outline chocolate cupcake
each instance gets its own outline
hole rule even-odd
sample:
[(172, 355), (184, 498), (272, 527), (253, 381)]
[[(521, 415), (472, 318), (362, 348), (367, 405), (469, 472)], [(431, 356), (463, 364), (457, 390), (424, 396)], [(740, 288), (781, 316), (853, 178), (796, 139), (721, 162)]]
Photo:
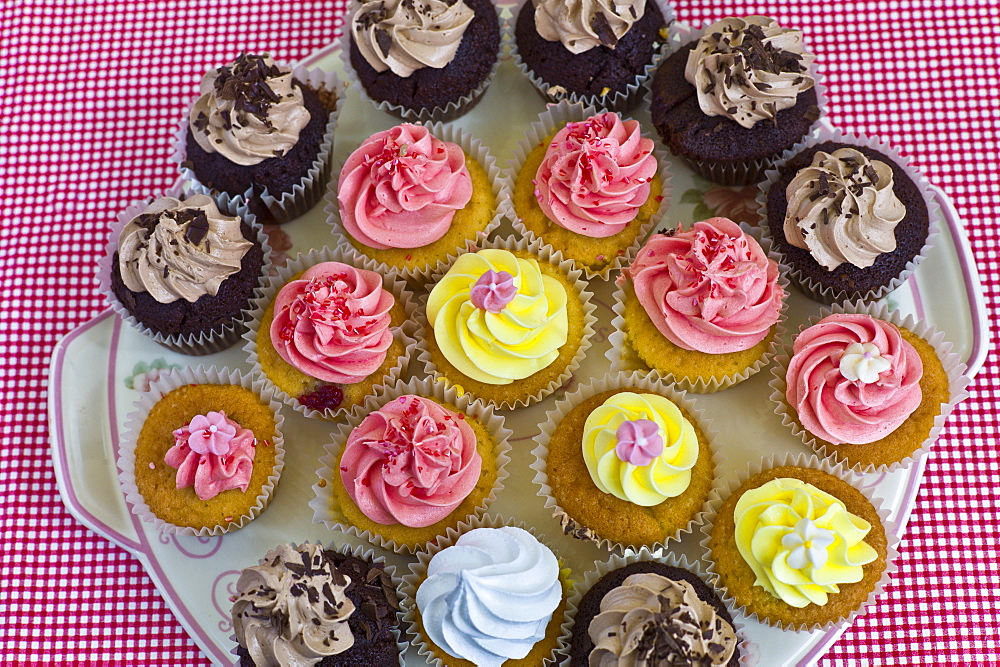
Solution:
[(486, 89), (498, 65), (501, 40), (500, 22), (496, 8), (487, 0), (428, 0), (416, 3), (411, 0), (353, 0), (349, 3), (344, 26), (344, 51), (349, 54), (349, 62), (360, 84), (376, 106), (408, 120), (443, 121), (458, 117), (470, 109)]
[(742, 18), (727, 18), (709, 26), (701, 33), (687, 29), (675, 29), (671, 39), (676, 49), (660, 66), (653, 79), (650, 92), (650, 110), (653, 124), (671, 153), (685, 160), (696, 173), (712, 181), (726, 185), (755, 183), (762, 179), (765, 171), (778, 157), (806, 135), (821, 115), (815, 75), (811, 70), (813, 56), (805, 51), (800, 31), (781, 28), (769, 17), (749, 16)]
[(674, 21), (673, 11), (667, 3), (650, 0), (630, 0), (624, 3), (604, 1), (568, 4), (562, 0), (526, 0), (518, 12), (515, 29), (515, 63), (531, 80), (541, 95), (550, 103), (562, 100), (579, 101), (603, 109), (626, 111), (641, 101), (640, 88), (650, 75), (652, 66), (661, 54), (667, 38), (667, 26)]

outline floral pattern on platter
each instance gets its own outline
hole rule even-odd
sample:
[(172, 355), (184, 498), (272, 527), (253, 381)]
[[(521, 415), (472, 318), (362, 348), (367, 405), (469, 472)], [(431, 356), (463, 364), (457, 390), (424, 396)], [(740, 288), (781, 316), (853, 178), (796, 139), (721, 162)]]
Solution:
[(738, 223), (743, 222), (756, 226), (759, 221), (756, 199), (758, 192), (757, 186), (730, 187), (717, 185), (696, 176), (693, 179), (693, 187), (684, 191), (679, 200), (678, 204), (694, 204), (694, 210), (691, 216), (691, 220), (703, 220), (713, 217), (724, 217)]
[(164, 358), (158, 358), (149, 363), (142, 361), (136, 363), (133, 367), (131, 375), (127, 376), (123, 381), (126, 387), (141, 392), (149, 391), (150, 384), (158, 380), (161, 374), (169, 370), (182, 368), (177, 364), (168, 364)]

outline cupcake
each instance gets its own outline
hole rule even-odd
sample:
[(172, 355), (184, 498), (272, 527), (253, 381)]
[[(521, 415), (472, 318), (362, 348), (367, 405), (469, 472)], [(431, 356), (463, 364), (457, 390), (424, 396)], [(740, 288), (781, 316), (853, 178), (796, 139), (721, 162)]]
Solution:
[(653, 235), (618, 279), (612, 348), (607, 352), (614, 370), (652, 369), (683, 389), (701, 393), (719, 391), (742, 381), (759, 371), (774, 355), (782, 328), (785, 291), (777, 262), (746, 229), (723, 217), (696, 222), (687, 232), (680, 228)]
[(718, 575), (718, 584), (742, 611), (769, 625), (799, 631), (843, 625), (869, 603), (888, 581), (889, 562), (895, 554), (893, 533), (871, 499), (846, 480), (843, 470), (800, 455), (777, 463), (768, 459), (753, 467), (721, 498), (712, 502), (717, 512), (706, 519), (704, 547), (708, 550), (709, 568)]
[(360, 85), (378, 108), (409, 120), (444, 121), (459, 117), (471, 108), (485, 91), (498, 65), (501, 40), (500, 22), (497, 10), (489, 0), (431, 0), (415, 3), (410, 0), (353, 0), (348, 4), (344, 28), (344, 51)]
[(935, 330), (926, 325), (890, 312), (883, 306), (847, 305), (812, 321), (794, 340), (790, 357), (780, 356), (774, 374), (772, 399), (784, 424), (820, 454), (865, 472), (909, 466), (915, 458), (926, 453), (956, 403), (966, 397), (964, 367)]
[(183, 369), (161, 376), (137, 402), (127, 421), (119, 447), (119, 478), (132, 512), (165, 533), (205, 536), (221, 534), (244, 526), (266, 508), (284, 465), (281, 406), (259, 380), (242, 376), (238, 371), (203, 367)]
[(314, 521), (324, 523), (328, 528), (362, 536), (386, 548), (409, 553), (424, 547), (447, 529), (484, 512), (502, 486), (507, 474), (509, 430), (504, 427), (504, 421), (493, 409), (430, 380), (412, 380), (370, 399), (335, 431), (321, 461), (318, 484), (313, 487), (316, 496), (310, 504), (314, 511)]
[(517, 242), (510, 238), (462, 255), (432, 284), (424, 313), (428, 332), (420, 356), (428, 372), (488, 403), (507, 408), (531, 404), (547, 396), (566, 381), (581, 361), (593, 330), (594, 308), (579, 272), (570, 268), (569, 263), (536, 243)]
[(902, 284), (927, 253), (937, 226), (931, 221), (939, 217), (939, 208), (933, 203), (928, 183), (894, 149), (873, 139), (823, 129), (818, 137), (793, 148), (768, 176), (758, 200), (768, 234), (790, 270), (790, 281), (810, 298), (825, 303), (879, 299)]
[(232, 62), (207, 73), (200, 83), (200, 94), (181, 126), (175, 158), (180, 164), (182, 175), (203, 192), (246, 202), (262, 224), (282, 224), (309, 210), (322, 196), (330, 168), (329, 164), (339, 100), (339, 85), (334, 74), (277, 65), (268, 55), (241, 54)]
[(461, 535), (449, 530), (430, 551), (418, 553), (419, 562), (411, 565), (411, 574), (404, 578), (407, 614), (419, 653), (433, 665), (455, 667), (537, 666), (552, 663), (561, 632), (560, 625), (567, 604), (568, 572), (560, 570), (559, 561), (551, 549), (524, 528), (503, 525), (503, 517), (464, 526)]
[(700, 422), (700, 415), (685, 395), (638, 373), (619, 373), (591, 382), (568, 394), (548, 412), (535, 448), (535, 481), (543, 498), (568, 534), (616, 549), (657, 548), (689, 531), (704, 510), (713, 483), (717, 462), (708, 430)]
[(387, 667), (400, 665), (404, 647), (399, 640), (399, 581), (393, 577), (393, 569), (375, 558), (371, 549), (324, 549), (319, 545), (306, 543), (299, 546), (283, 544), (268, 552), (258, 565), (244, 568), (237, 581), (231, 614), (237, 647), (235, 651), (241, 667), (285, 664), (330, 666), (339, 665), (359, 665)]
[(331, 418), (340, 410), (348, 410), (361, 403), (381, 385), (393, 383), (407, 365), (416, 325), (410, 321), (413, 307), (412, 297), (401, 279), (377, 274), (341, 261), (345, 258), (339, 251), (324, 248), (301, 255), (280, 270), (257, 300), (245, 347), (251, 363), (277, 388), (282, 400), (307, 416)]
[(675, 19), (668, 3), (651, 0), (627, 0), (623, 2), (566, 2), (562, 0), (525, 0), (516, 15), (514, 61), (546, 100), (554, 103), (562, 100), (581, 101), (603, 109), (626, 111), (641, 101), (641, 87), (648, 78), (655, 60), (661, 55), (668, 36), (667, 25)]
[(633, 120), (624, 120), (615, 112), (596, 113), (593, 108), (562, 103), (542, 114), (518, 149), (507, 176), (512, 191), (516, 230), (529, 241), (537, 238), (569, 259), (589, 277), (607, 278), (611, 270), (620, 268), (630, 260), (644, 237), (665, 212), (669, 178), (662, 155), (654, 154), (654, 141), (642, 135), (639, 123)]
[(132, 205), (120, 215), (110, 234), (106, 257), (101, 260), (99, 275), (101, 289), (116, 312), (140, 332), (166, 347), (185, 354), (203, 355), (220, 351), (234, 344), (246, 329), (251, 299), (257, 295), (269, 266), (267, 239), (243, 206), (235, 216), (219, 210), (214, 200), (206, 195), (185, 196), (183, 189), (176, 186), (161, 197)]
[(696, 173), (719, 184), (732, 185), (755, 183), (763, 179), (765, 170), (784, 152), (803, 139), (820, 116), (816, 78), (812, 70), (813, 55), (805, 51), (801, 31), (782, 28), (774, 20), (761, 16), (726, 18), (705, 28), (703, 32), (675, 28), (673, 53), (661, 63), (650, 85), (650, 109), (653, 125), (671, 153), (685, 160)]
[(569, 644), (569, 664), (574, 666), (635, 664), (694, 665), (738, 665), (742, 656), (737, 624), (729, 610), (713, 589), (685, 558), (669, 552), (655, 559), (646, 549), (627, 557), (613, 556), (611, 560), (597, 566), (576, 589), (583, 594), (576, 609), (569, 609), (571, 633)]
[(494, 161), (487, 148), (461, 130), (436, 124), (430, 127), (405, 123), (388, 130), (374, 134), (348, 157), (335, 184), (332, 180), (327, 211), (336, 236), (362, 261), (382, 273), (394, 271), (408, 278), (425, 278), (436, 269), (485, 237), (501, 222), (502, 212), (498, 210), (498, 200), (505, 197)]

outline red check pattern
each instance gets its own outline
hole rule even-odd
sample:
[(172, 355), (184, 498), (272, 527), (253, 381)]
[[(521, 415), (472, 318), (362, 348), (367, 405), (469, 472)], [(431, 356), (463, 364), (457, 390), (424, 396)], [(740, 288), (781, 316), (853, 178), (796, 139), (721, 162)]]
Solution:
[[(146, 2), (24, 0), (6, 4), (0, 16), (0, 60), (5, 92), (0, 111), (0, 295), (4, 313), (0, 321), (0, 409), (4, 426), (0, 432), (0, 617), (0, 663), (109, 662), (156, 665), (203, 664), (207, 662), (162, 601), (134, 557), (80, 526), (64, 509), (55, 486), (47, 436), (46, 371), (54, 342), (102, 310), (94, 275), (106, 225), (127, 203), (167, 186), (176, 176), (169, 158), (172, 132), (203, 71), (233, 57), (239, 50), (268, 51), (283, 61), (293, 61), (333, 41), (335, 17), (345, 1), (264, 0), (257, 2), (185, 0)], [(804, 31), (821, 64), (828, 90), (828, 115), (839, 128), (876, 134), (898, 146), (954, 199), (975, 249), (993, 317), (1000, 316), (996, 300), (1000, 287), (1000, 172), (996, 165), (1000, 117), (996, 109), (996, 5), (994, 0), (904, 0), (805, 2), (727, 2), (728, 14), (764, 13)], [(1000, 453), (997, 446), (1000, 365), (992, 357), (948, 425), (930, 462), (901, 552), (900, 568), (886, 595), (854, 625), (821, 661), (823, 665), (996, 664), (1000, 659), (1000, 589), (995, 585), (1000, 497)], [(707, 0), (676, 0), (679, 19), (694, 23), (723, 17), (719, 3)]]

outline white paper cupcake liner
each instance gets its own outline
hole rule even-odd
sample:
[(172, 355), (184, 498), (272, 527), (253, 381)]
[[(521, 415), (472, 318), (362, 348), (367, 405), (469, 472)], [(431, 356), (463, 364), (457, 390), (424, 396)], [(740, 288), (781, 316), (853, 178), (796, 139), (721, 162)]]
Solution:
[[(846, 628), (883, 592), (897, 568), (896, 559), (898, 555), (899, 527), (895, 522), (889, 520), (889, 512), (881, 498), (874, 495), (871, 487), (864, 485), (864, 478), (829, 460), (822, 460), (815, 455), (785, 453), (781, 455), (774, 454), (763, 458), (758, 462), (752, 462), (722, 491), (714, 490), (710, 497), (709, 508), (702, 526), (704, 537), (700, 543), (705, 553), (706, 569), (710, 576), (716, 577), (716, 587), (729, 608), (738, 612), (746, 618), (755, 620), (766, 625), (796, 632), (808, 632), (833, 628)], [(876, 584), (863, 603), (846, 617), (822, 623), (803, 623), (783, 624), (759, 615), (738, 602), (730, 593), (716, 570), (710, 546), (712, 531), (717, 514), (723, 502), (745, 482), (751, 477), (763, 471), (782, 466), (791, 466), (821, 470), (850, 484), (863, 494), (875, 509), (882, 523), (887, 539), (886, 566)]]
[[(403, 576), (404, 612), (404, 620), (408, 625), (408, 631), (413, 638), (411, 644), (428, 663), (437, 667), (445, 667), (445, 663), (433, 654), (428, 638), (419, 630), (420, 626), (418, 622), (419, 611), (415, 602), (417, 589), (425, 576), (429, 562), (437, 553), (454, 544), (462, 534), (478, 528), (497, 528), (505, 526), (517, 527), (528, 531), (540, 542), (547, 547), (559, 558), (559, 554), (534, 527), (497, 515), (487, 514), (461, 524), (457, 529), (450, 528), (427, 550), (416, 553), (417, 561), (409, 564), (410, 574)], [(555, 650), (544, 659), (543, 665), (558, 664), (569, 637), (561, 631)], [(561, 580), (564, 587), (563, 599), (568, 608), (575, 607), (579, 601), (579, 597), (575, 590), (565, 590), (565, 582)], [(560, 557), (560, 569), (566, 569)]]
[[(800, 291), (813, 300), (826, 304), (841, 303), (851, 300), (875, 301), (882, 298), (906, 282), (931, 249), (943, 223), (943, 213), (932, 192), (930, 182), (913, 167), (909, 158), (901, 155), (898, 150), (876, 137), (843, 132), (835, 128), (823, 127), (781, 155), (760, 184), (756, 201), (760, 218), (760, 226), (767, 237), (772, 237), (769, 224), (767, 202), (770, 189), (778, 179), (782, 169), (789, 160), (808, 148), (829, 141), (868, 148), (882, 152), (902, 169), (919, 190), (927, 208), (929, 224), (927, 237), (921, 249), (905, 266), (901, 274), (881, 288), (865, 292), (851, 292), (835, 289), (822, 283), (794, 268), (784, 256), (782, 262), (789, 266), (788, 276), (790, 280)], [(775, 251), (781, 253), (776, 244)]]
[[(509, 215), (517, 234), (531, 242), (538, 239), (547, 247), (562, 252), (528, 229), (517, 214), (512, 199), (517, 178), (530, 153), (547, 137), (569, 122), (581, 121), (601, 112), (594, 107), (564, 100), (545, 110), (526, 132), (525, 137), (516, 147), (503, 176), (509, 197)], [(672, 190), (668, 159), (666, 154), (654, 139), (654, 154), (659, 166), (657, 173), (661, 181), (660, 205), (649, 221), (642, 225), (635, 241), (602, 270), (596, 271), (582, 262), (577, 262), (574, 258), (566, 257), (576, 268), (582, 270), (588, 279), (595, 278), (607, 279), (613, 271), (618, 271), (629, 264), (651, 230), (661, 222), (669, 207)], [(653, 140), (647, 131), (642, 131), (640, 136)]]
[(195, 356), (201, 356), (221, 351), (235, 344), (247, 329), (249, 320), (252, 301), (260, 295), (271, 266), (271, 249), (262, 227), (243, 203), (222, 202), (213, 197), (221, 213), (238, 217), (250, 226), (263, 253), (263, 262), (257, 283), (238, 319), (199, 334), (181, 334), (165, 335), (153, 330), (138, 320), (120, 301), (111, 286), (114, 256), (118, 249), (119, 236), (126, 225), (137, 216), (151, 203), (160, 197), (187, 198), (196, 193), (189, 191), (183, 182), (178, 182), (159, 196), (134, 202), (118, 215), (116, 221), (111, 223), (104, 254), (98, 261), (98, 274), (99, 290), (109, 305), (120, 318), (140, 333), (162, 346), (180, 353)]
[(701, 523), (708, 506), (706, 501), (700, 510), (691, 517), (685, 526), (672, 535), (664, 535), (662, 539), (652, 544), (623, 544), (597, 534), (587, 526), (584, 518), (571, 517), (560, 505), (554, 496), (548, 479), (547, 462), (551, 437), (570, 411), (584, 401), (600, 393), (622, 387), (635, 387), (667, 398), (680, 407), (698, 426), (711, 451), (713, 477), (712, 490), (718, 487), (725, 456), (717, 443), (717, 435), (710, 420), (685, 393), (669, 386), (654, 376), (636, 372), (630, 373), (620, 372), (593, 379), (568, 393), (547, 412), (545, 421), (540, 424), (540, 433), (535, 437), (536, 447), (531, 451), (535, 459), (530, 468), (536, 472), (532, 480), (537, 487), (536, 494), (543, 499), (545, 509), (552, 509), (552, 514), (559, 522), (565, 534), (596, 544), (600, 547), (615, 552), (633, 551), (645, 547), (654, 550), (680, 541), (683, 536), (692, 532), (695, 526)]
[(315, 90), (325, 89), (336, 96), (335, 108), (329, 112), (319, 152), (305, 175), (287, 192), (272, 195), (267, 189), (257, 194), (252, 184), (245, 192), (235, 195), (209, 187), (201, 183), (191, 168), (185, 165), (187, 158), (186, 149), (190, 107), (186, 109), (175, 136), (174, 150), (171, 158), (178, 166), (181, 175), (189, 184), (193, 191), (210, 195), (227, 205), (231, 202), (236, 207), (243, 201), (251, 209), (262, 213), (266, 211), (270, 220), (261, 215), (261, 224), (282, 224), (303, 215), (322, 199), (332, 168), (332, 152), (335, 130), (342, 110), (346, 87), (334, 73), (299, 65), (292, 69), (293, 76)]
[[(399, 652), (399, 667), (405, 667), (405, 654), (410, 645), (404, 638), (403, 608), (402, 577), (397, 574), (395, 566), (390, 564), (370, 546), (362, 545), (338, 545), (331, 543), (323, 549), (345, 555), (349, 555), (376, 564), (382, 564), (386, 573), (390, 576), (396, 591), (400, 608), (396, 613), (397, 623), (393, 630)], [(239, 664), (238, 644), (236, 634), (231, 634), (230, 639), (233, 644), (231, 654), (237, 657), (237, 664)], [(307, 541), (302, 543), (288, 542), (292, 548), (297, 550), (301, 546), (315, 543)], [(263, 555), (258, 561), (258, 565), (265, 564)], [(357, 609), (354, 613), (361, 613)]]
[[(511, 237), (486, 241), (472, 251), (490, 248), (525, 251), (533, 255), (541, 262), (546, 262), (559, 268), (575, 286), (583, 308), (584, 325), (580, 345), (574, 357), (562, 372), (544, 387), (533, 394), (521, 396), (515, 401), (495, 401), (483, 396), (475, 397), (499, 409), (514, 409), (534, 404), (551, 394), (565, 383), (579, 367), (591, 345), (591, 340), (597, 320), (595, 313), (596, 308), (586, 282), (582, 279), (580, 270), (573, 268), (570, 260), (564, 260), (559, 252), (542, 245), (539, 240), (530, 241)], [(424, 365), (425, 373), (450, 386), (459, 385), (462, 392), (475, 396), (475, 392), (461, 386), (460, 378), (452, 378), (438, 370), (427, 347), (422, 345), (417, 359)], [(427, 336), (434, 335), (426, 317), (427, 294), (421, 298), (421, 305), (416, 314), (417, 320)], [(432, 287), (452, 266), (452, 262), (434, 272), (428, 284)]]
[(338, 18), (340, 33), (338, 44), (349, 85), (381, 111), (410, 122), (446, 122), (459, 118), (472, 109), (480, 100), (494, 78), (509, 44), (512, 40), (510, 27), (502, 16), (502, 7), (495, 6), (499, 23), (500, 37), (496, 59), (488, 75), (469, 93), (440, 107), (429, 109), (414, 109), (385, 101), (378, 101), (370, 97), (361, 82), (351, 60), (351, 44), (353, 39), (351, 27), (351, 16), (354, 3), (348, 2), (346, 11)]
[[(284, 464), (284, 442), (281, 430), (284, 422), (280, 403), (259, 376), (246, 375), (234, 369), (198, 366), (169, 370), (161, 374), (157, 381), (150, 383), (150, 388), (137, 399), (123, 426), (119, 441), (119, 451), (117, 463), (119, 483), (131, 512), (163, 533), (203, 537), (220, 535), (243, 527), (266, 509), (280, 477)], [(275, 462), (271, 473), (248, 513), (234, 518), (225, 526), (195, 528), (180, 526), (163, 520), (153, 512), (139, 490), (135, 478), (136, 446), (144, 423), (153, 406), (170, 391), (189, 384), (239, 385), (256, 393), (269, 407), (274, 416), (275, 432), (271, 444), (275, 449)]]
[(785, 323), (787, 316), (787, 295), (789, 283), (785, 276), (788, 268), (781, 263), (781, 256), (772, 250), (771, 239), (763, 237), (759, 228), (740, 222), (740, 228), (759, 243), (769, 258), (778, 264), (778, 283), (786, 292), (772, 340), (764, 354), (751, 366), (738, 373), (721, 378), (693, 379), (649, 368), (628, 343), (625, 331), (625, 280), (624, 273), (618, 277), (612, 310), (615, 315), (612, 321), (613, 331), (609, 337), (611, 345), (605, 354), (611, 362), (611, 372), (639, 370), (650, 373), (682, 390), (701, 394), (714, 393), (740, 383), (764, 369), (776, 355), (786, 335)]
[[(563, 626), (563, 633), (567, 638), (567, 643), (563, 650), (565, 660), (570, 658), (571, 640), (580, 601), (595, 584), (607, 574), (637, 562), (657, 562), (668, 566), (686, 570), (695, 574), (711, 588), (716, 587), (716, 577), (708, 575), (699, 561), (691, 561), (683, 554), (667, 551), (662, 552), (657, 556), (643, 546), (640, 550), (623, 555), (613, 553), (609, 560), (594, 564), (596, 569), (588, 571), (582, 580), (576, 583), (573, 593), (574, 603), (568, 607)], [(732, 619), (732, 625), (737, 637), (737, 648), (740, 653), (739, 664), (744, 665), (754, 664), (748, 648), (750, 642), (745, 626), (733, 609), (729, 609)], [(722, 600), (721, 592), (718, 597)]]
[(938, 437), (948, 416), (957, 404), (968, 397), (967, 387), (971, 380), (965, 373), (966, 367), (960, 356), (952, 351), (954, 345), (944, 339), (944, 334), (938, 331), (925, 320), (918, 320), (912, 316), (903, 317), (898, 311), (890, 311), (885, 303), (875, 303), (851, 302), (824, 308), (799, 329), (799, 333), (832, 313), (865, 314), (891, 323), (897, 327), (905, 328), (929, 343), (934, 349), (948, 377), (950, 398), (949, 403), (942, 403), (940, 412), (934, 419), (933, 426), (926, 439), (911, 455), (893, 463), (877, 465), (856, 463), (852, 465), (847, 458), (835, 451), (828, 451), (826, 445), (802, 427), (796, 415), (785, 399), (787, 387), (786, 375), (792, 352), (793, 339), (787, 343), (771, 370), (773, 377), (768, 385), (773, 389), (770, 397), (774, 407), (774, 413), (780, 417), (782, 424), (820, 456), (831, 459), (839, 464), (856, 472), (892, 472), (907, 468), (929, 454), (932, 446)]
[[(489, 149), (480, 139), (475, 138), (468, 132), (456, 126), (434, 123), (427, 125), (429, 131), (436, 138), (459, 145), (467, 155), (472, 156), (486, 172), (490, 180), (496, 208), (492, 217), (474, 239), (468, 239), (465, 246), (457, 247), (443, 257), (428, 257), (425, 265), (398, 267), (370, 257), (351, 243), (349, 234), (342, 224), (339, 202), (337, 197), (340, 176), (347, 158), (340, 163), (330, 180), (326, 195), (324, 211), (327, 215), (327, 221), (331, 226), (335, 244), (342, 249), (357, 265), (382, 274), (394, 273), (408, 280), (424, 281), (433, 273), (454, 262), (461, 253), (468, 250), (468, 246), (483, 242), (508, 216), (510, 196), (506, 182)], [(425, 248), (413, 248), (413, 254), (425, 253)]]
[[(295, 275), (319, 263), (334, 261), (358, 267), (344, 252), (342, 248), (332, 248), (325, 246), (300, 253), (283, 267), (279, 267), (276, 275), (269, 277), (260, 296), (254, 300), (247, 331), (242, 335), (246, 342), (243, 348), (254, 371), (261, 374), (283, 402), (307, 417), (333, 419), (348, 408), (342, 407), (320, 411), (305, 406), (274, 384), (262, 368), (258, 353), (257, 338), (263, 314), (283, 286)], [(380, 387), (394, 384), (407, 369), (417, 340), (422, 340), (418, 323), (412, 319), (416, 308), (416, 300), (403, 279), (394, 275), (387, 275), (383, 277), (383, 288), (391, 292), (396, 300), (404, 306), (407, 318), (401, 326), (394, 328), (393, 337), (404, 344), (405, 351), (385, 376), (372, 388), (375, 393)]]
[[(709, 160), (698, 160), (682, 156), (677, 156), (697, 174), (719, 185), (731, 186), (752, 185), (764, 180), (766, 170), (771, 169), (783, 153), (779, 151), (773, 155), (761, 159), (736, 162), (720, 162)], [(702, 27), (698, 28), (675, 22), (671, 27), (666, 58), (685, 46), (700, 38), (706, 29), (716, 21), (706, 20)], [(810, 73), (815, 79), (816, 104), (821, 114), (804, 137), (805, 140), (815, 135), (821, 125), (819, 119), (825, 115), (825, 88), (817, 63), (813, 62)], [(644, 98), (648, 108), (652, 104), (652, 86), (648, 84)]]
[(439, 402), (455, 405), (461, 412), (477, 417), (496, 442), (497, 480), (489, 496), (475, 508), (473, 515), (461, 518), (456, 524), (484, 514), (504, 487), (504, 481), (508, 475), (511, 430), (505, 427), (503, 416), (495, 413), (493, 407), (466, 395), (460, 395), (454, 387), (447, 387), (429, 378), (413, 379), (388, 387), (382, 387), (377, 396), (369, 396), (363, 406), (357, 406), (331, 435), (324, 447), (325, 454), (320, 460), (321, 467), (317, 472), (320, 482), (313, 485), (314, 498), (308, 504), (314, 510), (313, 523), (323, 523), (330, 530), (339, 531), (365, 539), (383, 548), (399, 553), (410, 554), (425, 548), (430, 541), (414, 546), (399, 543), (376, 532), (360, 529), (333, 513), (332, 506), (337, 501), (333, 493), (335, 485), (342, 485), (337, 463), (351, 433), (371, 413), (403, 395), (413, 394), (435, 399)]
[[(668, 51), (668, 39), (661, 38), (656, 46), (650, 63), (626, 85), (626, 89), (603, 95), (586, 95), (568, 91), (560, 85), (547, 82), (535, 73), (523, 59), (519, 51), (516, 38), (511, 39), (513, 63), (523, 75), (528, 78), (542, 98), (550, 105), (564, 101), (593, 106), (601, 110), (625, 112), (635, 107), (642, 101), (646, 85)], [(660, 10), (664, 20), (664, 28), (668, 29), (676, 23), (676, 16), (672, 6), (665, 0), (648, 0), (656, 5)], [(512, 36), (521, 10), (526, 2), (532, 0), (520, 0), (516, 8), (511, 7), (512, 15), (510, 22)]]

